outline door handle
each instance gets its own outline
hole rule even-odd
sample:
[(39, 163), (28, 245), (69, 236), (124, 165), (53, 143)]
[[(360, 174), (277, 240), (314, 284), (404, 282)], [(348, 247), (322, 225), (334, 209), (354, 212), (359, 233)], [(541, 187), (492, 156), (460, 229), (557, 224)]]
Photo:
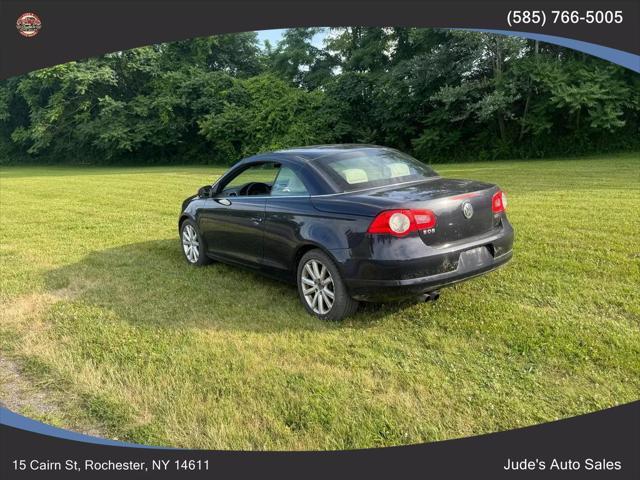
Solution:
[(263, 219), (263, 217), (255, 217), (251, 218), (251, 220), (253, 223), (258, 224), (262, 223)]

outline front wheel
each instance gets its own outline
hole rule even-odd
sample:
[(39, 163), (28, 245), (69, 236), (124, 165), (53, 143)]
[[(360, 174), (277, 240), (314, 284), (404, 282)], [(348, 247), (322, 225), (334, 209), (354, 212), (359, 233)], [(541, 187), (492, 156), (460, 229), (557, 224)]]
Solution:
[(352, 299), (349, 295), (335, 263), (324, 253), (319, 250), (311, 250), (304, 255), (298, 264), (297, 275), (298, 292), (301, 300), (308, 312), (323, 320), (338, 321), (355, 313), (358, 307), (358, 302)]
[(211, 261), (205, 252), (204, 243), (195, 223), (190, 220), (185, 220), (181, 227), (181, 240), (183, 253), (187, 262), (193, 265), (200, 266), (211, 263)]

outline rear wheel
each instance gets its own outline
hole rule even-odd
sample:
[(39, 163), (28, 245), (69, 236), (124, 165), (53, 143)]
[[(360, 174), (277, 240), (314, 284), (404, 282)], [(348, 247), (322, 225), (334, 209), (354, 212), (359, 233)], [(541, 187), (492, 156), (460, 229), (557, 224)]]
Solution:
[(317, 249), (307, 252), (298, 263), (297, 280), (299, 295), (302, 302), (308, 312), (323, 320), (338, 321), (355, 313), (359, 304), (349, 296), (343, 281), (335, 264), (325, 253)]
[(181, 240), (183, 253), (187, 262), (193, 265), (200, 266), (211, 263), (211, 261), (204, 251), (206, 251), (204, 243), (195, 223), (190, 220), (185, 220), (181, 227)]

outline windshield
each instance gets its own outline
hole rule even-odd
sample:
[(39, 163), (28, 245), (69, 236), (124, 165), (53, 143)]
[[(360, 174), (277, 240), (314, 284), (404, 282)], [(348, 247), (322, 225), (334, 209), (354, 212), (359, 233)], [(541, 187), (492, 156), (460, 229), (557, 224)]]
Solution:
[(367, 149), (350, 151), (333, 155), (329, 155), (316, 159), (316, 164), (332, 178), (340, 187), (342, 191), (348, 191), (415, 181), (438, 176), (436, 172), (428, 166), (401, 152), (389, 149)]

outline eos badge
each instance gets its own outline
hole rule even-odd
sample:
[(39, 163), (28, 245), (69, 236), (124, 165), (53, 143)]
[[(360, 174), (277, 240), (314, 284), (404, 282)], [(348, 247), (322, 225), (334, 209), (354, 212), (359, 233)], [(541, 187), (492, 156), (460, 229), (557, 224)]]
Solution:
[(473, 215), (474, 212), (473, 207), (470, 202), (465, 202), (462, 206), (462, 211), (465, 218), (470, 219)]

